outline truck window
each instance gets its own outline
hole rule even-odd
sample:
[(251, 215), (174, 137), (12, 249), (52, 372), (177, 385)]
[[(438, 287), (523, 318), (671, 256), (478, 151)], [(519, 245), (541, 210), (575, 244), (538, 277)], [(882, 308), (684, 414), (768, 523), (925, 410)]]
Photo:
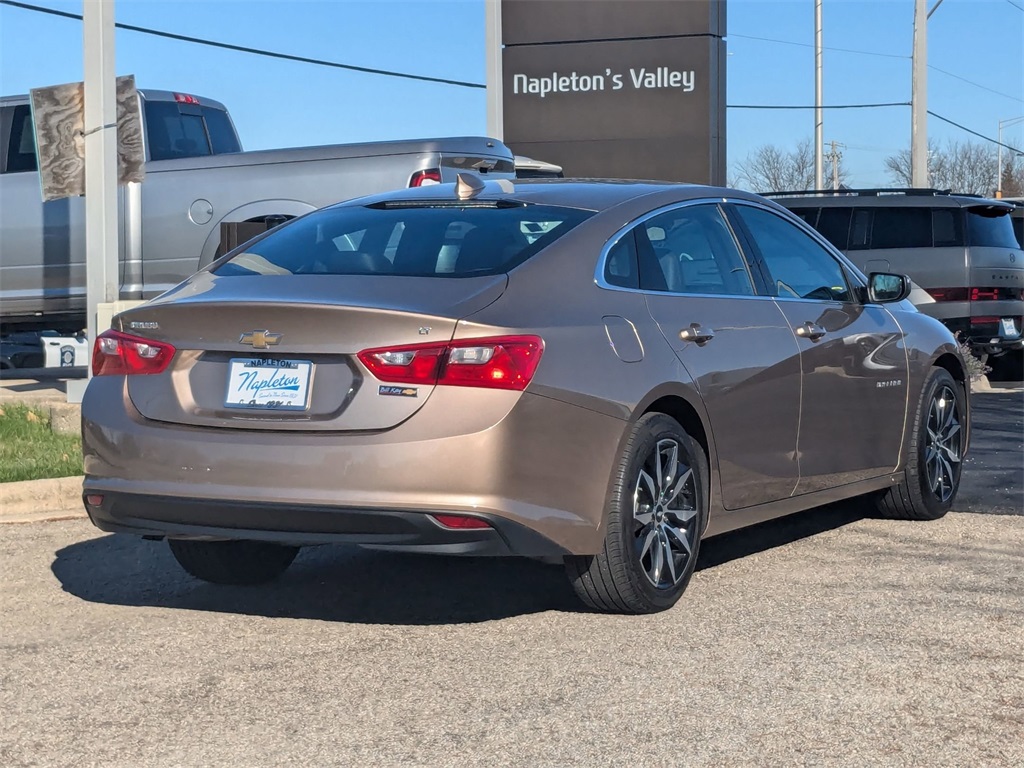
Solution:
[(212, 148), (212, 154), (216, 155), (239, 152), (241, 149), (238, 138), (227, 112), (215, 108), (203, 107), (202, 111), (206, 124)]
[(8, 147), (6, 168), (5, 173), (37, 171), (37, 162), (31, 109), (29, 105), (19, 105), (14, 108), (12, 124)]
[(913, 207), (881, 207), (875, 209), (871, 240), (871, 248), (876, 249), (932, 247), (932, 222), (930, 209)]
[(222, 110), (194, 105), (180, 105), (174, 102), (162, 101), (145, 101), (146, 128), (150, 160), (159, 160), (187, 158), (240, 151), (239, 145), (230, 121)]

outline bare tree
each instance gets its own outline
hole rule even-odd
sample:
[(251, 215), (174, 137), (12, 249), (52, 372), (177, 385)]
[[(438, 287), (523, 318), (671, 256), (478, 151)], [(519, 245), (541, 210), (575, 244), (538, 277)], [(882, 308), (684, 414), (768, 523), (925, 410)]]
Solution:
[(1016, 153), (1010, 152), (1008, 156), (1004, 149), (1003, 168), (1000, 189), (1004, 197), (1024, 197), (1024, 162), (1020, 161)]
[[(787, 151), (775, 145), (768, 144), (760, 146), (747, 156), (738, 166), (737, 186), (742, 186), (756, 192), (812, 189), (814, 185), (814, 149), (811, 139), (805, 139), (800, 141), (793, 150)], [(826, 186), (831, 185), (832, 171), (832, 163), (826, 159), (824, 173), (827, 180)], [(839, 183), (845, 183), (847, 174), (840, 157), (839, 164)]]
[[(928, 169), (931, 187), (949, 189), (956, 193), (991, 195), (996, 188), (998, 168), (996, 148), (992, 145), (972, 142), (948, 141), (943, 149), (932, 143), (929, 144)], [(910, 150), (903, 150), (886, 158), (885, 164), (896, 186), (911, 187)]]

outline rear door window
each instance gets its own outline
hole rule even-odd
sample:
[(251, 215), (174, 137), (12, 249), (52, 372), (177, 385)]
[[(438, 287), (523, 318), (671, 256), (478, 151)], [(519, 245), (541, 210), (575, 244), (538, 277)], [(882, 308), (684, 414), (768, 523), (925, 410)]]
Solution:
[(31, 109), (29, 105), (20, 105), (13, 108), (11, 131), (8, 144), (6, 172), (21, 172), (37, 170), (37, 160)]
[(505, 272), (529, 259), (594, 213), (574, 208), (475, 201), (472, 205), (417, 201), (405, 203), (401, 202), (323, 209), (278, 228), (215, 268), (216, 275), (289, 274), (341, 275), (352, 274), (374, 274), (402, 276), (453, 277), (483, 276)]
[(816, 228), (830, 243), (840, 250), (846, 250), (848, 246), (850, 228), (853, 210), (846, 207), (824, 207), (821, 212)]
[(695, 294), (732, 295), (754, 295), (753, 283), (748, 268), (729, 228), (716, 205), (691, 205), (671, 210), (653, 217), (635, 229), (641, 288), (645, 290)]
[(932, 221), (930, 209), (921, 207), (881, 207), (875, 209), (871, 238), (871, 249), (917, 248), (932, 247)]

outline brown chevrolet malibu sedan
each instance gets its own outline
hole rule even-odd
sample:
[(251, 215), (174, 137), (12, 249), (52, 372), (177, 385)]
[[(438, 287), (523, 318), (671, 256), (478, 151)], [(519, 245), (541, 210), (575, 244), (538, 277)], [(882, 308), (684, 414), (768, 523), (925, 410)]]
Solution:
[(349, 201), (293, 220), (236, 249), (163, 296), (120, 315), (94, 346), (93, 377), (83, 403), (86, 509), (100, 529), (167, 539), (177, 561), (192, 575), (217, 583), (257, 583), (282, 574), (303, 545), (343, 542), (376, 549), (471, 555), (514, 555), (563, 559), (579, 598), (595, 609), (643, 614), (673, 606), (691, 578), (702, 537), (859, 494), (887, 517), (933, 519), (948, 511), (957, 491), (968, 438), (968, 383), (955, 340), (940, 323), (913, 310), (902, 275), (862, 274), (822, 238), (783, 208), (754, 195), (727, 189), (665, 183), (555, 180), (485, 182), (468, 174), (455, 183)]

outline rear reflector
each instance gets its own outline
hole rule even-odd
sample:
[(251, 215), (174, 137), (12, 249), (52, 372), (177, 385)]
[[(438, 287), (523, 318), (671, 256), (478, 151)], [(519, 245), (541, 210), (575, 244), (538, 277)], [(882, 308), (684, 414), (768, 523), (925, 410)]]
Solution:
[(415, 172), (412, 176), (409, 183), (409, 187), (416, 187), (427, 186), (441, 183), (441, 174), (440, 169), (428, 169)]
[(91, 506), (101, 506), (104, 500), (104, 496), (97, 494), (90, 494), (85, 497), (86, 503)]
[(461, 530), (470, 529), (482, 529), (491, 528), (491, 525), (486, 521), (479, 518), (456, 515), (438, 514), (432, 515), (432, 517), (444, 527), (451, 529), (457, 529)]
[(175, 349), (172, 345), (131, 335), (111, 329), (106, 331), (98, 336), (93, 349), (92, 368), (93, 376), (116, 375), (141, 375), (162, 373), (168, 366), (175, 353)]
[(994, 325), (999, 323), (999, 318), (996, 317), (980, 316), (970, 318), (970, 323), (972, 326), (977, 325)]
[(359, 361), (380, 381), (391, 383), (461, 386), (523, 391), (532, 379), (543, 353), (543, 340), (535, 336), (507, 336), (454, 341), (444, 345), (430, 344), (412, 345), (364, 350), (358, 354)]

